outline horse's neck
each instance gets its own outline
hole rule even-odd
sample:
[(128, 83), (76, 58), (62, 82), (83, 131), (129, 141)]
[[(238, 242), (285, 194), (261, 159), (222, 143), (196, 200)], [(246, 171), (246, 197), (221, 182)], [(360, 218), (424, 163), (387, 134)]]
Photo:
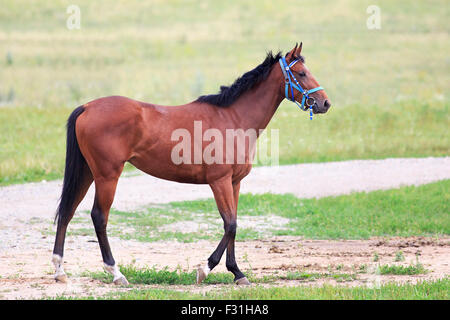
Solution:
[(236, 102), (236, 103), (229, 107), (231, 112), (235, 112), (238, 119), (239, 125), (242, 129), (255, 129), (258, 133), (266, 128), (284, 97), (280, 93), (280, 82), (281, 80), (277, 81), (277, 74), (272, 70), (266, 80), (263, 81), (254, 88), (243, 94)]

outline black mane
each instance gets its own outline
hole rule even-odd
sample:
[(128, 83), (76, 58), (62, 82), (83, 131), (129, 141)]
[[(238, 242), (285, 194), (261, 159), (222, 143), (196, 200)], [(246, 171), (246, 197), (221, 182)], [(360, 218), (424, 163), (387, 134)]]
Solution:
[(236, 79), (234, 83), (230, 86), (220, 86), (220, 92), (216, 94), (206, 95), (201, 96), (195, 101), (208, 103), (220, 107), (227, 107), (234, 103), (242, 94), (251, 89), (257, 84), (266, 79), (273, 65), (278, 62), (282, 55), (280, 51), (274, 56), (270, 50), (262, 63), (252, 70), (245, 73), (240, 77)]

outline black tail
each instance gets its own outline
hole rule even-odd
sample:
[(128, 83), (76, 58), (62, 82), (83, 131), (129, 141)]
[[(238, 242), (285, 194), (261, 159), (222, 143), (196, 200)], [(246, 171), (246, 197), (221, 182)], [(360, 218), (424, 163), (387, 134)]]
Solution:
[(76, 136), (75, 128), (76, 120), (85, 110), (84, 106), (80, 106), (73, 111), (69, 117), (67, 123), (67, 134), (66, 157), (64, 177), (62, 192), (59, 205), (55, 217), (55, 223), (58, 219), (58, 222), (70, 215), (79, 192), (80, 187), (86, 173), (87, 163), (80, 150)]

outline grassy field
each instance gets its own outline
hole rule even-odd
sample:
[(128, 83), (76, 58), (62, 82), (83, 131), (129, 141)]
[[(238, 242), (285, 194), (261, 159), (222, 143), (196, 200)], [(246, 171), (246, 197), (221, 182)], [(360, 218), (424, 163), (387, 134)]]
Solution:
[[(131, 285), (150, 285), (154, 284), (163, 285), (192, 285), (196, 284), (196, 270), (188, 272), (180, 270), (170, 270), (167, 268), (158, 270), (154, 267), (138, 268), (132, 264), (125, 266), (120, 266), (120, 271), (127, 279)], [(358, 270), (354, 269), (351, 273), (340, 272), (339, 267), (325, 273), (297, 272), (289, 272), (283, 275), (276, 274), (268, 276), (258, 277), (254, 275), (252, 269), (244, 270), (249, 281), (254, 284), (272, 283), (278, 280), (297, 280), (314, 281), (320, 279), (333, 279), (339, 282), (352, 281), (358, 277), (359, 274), (368, 272), (362, 268)], [(428, 272), (420, 262), (408, 266), (396, 265), (378, 265), (380, 275), (413, 275), (424, 274)], [(211, 274), (204, 280), (203, 284), (209, 285), (214, 284), (233, 284), (233, 275), (230, 273), (216, 272)], [(88, 272), (81, 275), (110, 284), (113, 282), (113, 276), (105, 272)]]
[(280, 129), (280, 163), (310, 162), (364, 158), (442, 156), (449, 155), (449, 62), (446, 54), (450, 50), (448, 17), (450, 9), (446, 2), (377, 1), (381, 11), (381, 30), (369, 30), (366, 25), (368, 1), (304, 1), (299, 9), (297, 1), (241, 1), (237, 2), (211, 1), (206, 2), (192, 1), (105, 1), (100, 3), (77, 1), (81, 11), (81, 30), (70, 30), (66, 27), (67, 9), (71, 1), (7, 1), (1, 4), (0, 23), (0, 185), (61, 177), (64, 163), (64, 126), (69, 113), (80, 104), (101, 96), (123, 95), (140, 100), (169, 105), (184, 104), (202, 94), (216, 92), (220, 85), (227, 84), (262, 61), (267, 50), (290, 50), (296, 42), (303, 41), (308, 66), (332, 99), (333, 107), (327, 115), (315, 117), (313, 121), (288, 102), (283, 102), (268, 129)]
[[(166, 289), (137, 289), (124, 292), (111, 293), (102, 297), (87, 297), (84, 299), (119, 299), (142, 300), (170, 300), (174, 299), (191, 300), (200, 300), (204, 299), (211, 300), (273, 300), (298, 300), (302, 299), (327, 300), (438, 300), (449, 300), (449, 292), (450, 280), (446, 278), (441, 280), (431, 281), (425, 281), (414, 284), (404, 284), (400, 285), (393, 283), (383, 285), (378, 288), (333, 286), (329, 285), (324, 285), (320, 287), (307, 286), (287, 287), (277, 287), (265, 288), (260, 286), (256, 286), (249, 288), (238, 288), (227, 287), (221, 290), (211, 291), (204, 294)], [(72, 299), (75, 297), (65, 296), (61, 296), (57, 299)]]
[[(438, 237), (450, 234), (449, 197), (450, 179), (417, 187), (405, 187), (390, 190), (315, 199), (299, 199), (291, 195), (280, 195), (268, 194), (260, 195), (244, 194), (240, 196), (237, 241), (244, 241), (282, 235), (301, 236), (311, 239), (366, 239), (376, 236), (423, 236)], [(133, 212), (124, 212), (113, 210), (110, 215), (108, 227), (109, 234), (127, 240), (132, 239), (144, 242), (167, 240), (175, 240), (185, 242), (192, 242), (200, 240), (220, 240), (223, 233), (223, 223), (217, 211), (216, 205), (213, 199), (193, 201), (175, 202), (169, 204), (150, 206), (144, 210)], [(87, 235), (95, 237), (89, 212), (78, 213), (73, 220), (68, 231), (69, 235)], [(184, 226), (187, 222), (200, 227), (190, 231)], [(55, 233), (49, 229), (45, 233)], [(401, 260), (401, 255), (396, 259)]]

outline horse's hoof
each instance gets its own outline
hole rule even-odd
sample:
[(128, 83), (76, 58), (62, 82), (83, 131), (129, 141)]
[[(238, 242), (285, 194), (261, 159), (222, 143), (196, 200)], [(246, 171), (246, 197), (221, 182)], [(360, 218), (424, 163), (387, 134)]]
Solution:
[(56, 282), (67, 283), (67, 275), (65, 274), (58, 274), (60, 275), (55, 275), (55, 278)]
[(119, 278), (113, 281), (115, 285), (121, 285), (125, 286), (129, 285), (129, 283), (126, 278), (122, 276), (122, 277)]
[(197, 284), (200, 284), (206, 277), (207, 276), (204, 271), (203, 268), (199, 267), (197, 270)]
[(252, 284), (246, 279), (248, 278), (244, 277), (242, 278), (241, 278), (237, 280), (235, 280), (236, 285), (248, 285)]

